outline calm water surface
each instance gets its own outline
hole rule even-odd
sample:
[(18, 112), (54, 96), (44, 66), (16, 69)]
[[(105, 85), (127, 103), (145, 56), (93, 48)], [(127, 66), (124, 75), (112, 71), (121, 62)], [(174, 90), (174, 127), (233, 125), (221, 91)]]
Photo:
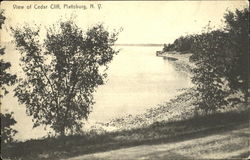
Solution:
[[(169, 61), (163, 60), (163, 58), (155, 56), (155, 52), (162, 49), (162, 47), (120, 47), (121, 51), (120, 52), (109, 65), (108, 76), (106, 84), (98, 87), (97, 91), (94, 96), (96, 102), (90, 115), (87, 124), (92, 124), (95, 122), (106, 122), (111, 119), (117, 117), (128, 114), (136, 114), (144, 112), (148, 108), (154, 107), (172, 98), (178, 94), (177, 90), (183, 88), (189, 87), (191, 84), (190, 79), (187, 74), (179, 71)], [(32, 121), (30, 117), (25, 116), (25, 106), (18, 104), (17, 99), (12, 97), (14, 93), (10, 93), (3, 102), (3, 106), (8, 106), (8, 109), (15, 112), (15, 118), (18, 123), (13, 127), (19, 131), (15, 139), (22, 140), (41, 137), (46, 135), (47, 131), (45, 131), (43, 127), (32, 129)]]
[(177, 71), (175, 67), (169, 61), (163, 60), (163, 58), (155, 56), (155, 51), (163, 49), (160, 47), (123, 47), (120, 53), (113, 60), (108, 71), (108, 80), (106, 85), (100, 86), (95, 96), (96, 103), (89, 120), (96, 120), (101, 121), (127, 114), (133, 114), (140, 113), (148, 109), (164, 102), (173, 97), (177, 94), (177, 90), (181, 88), (189, 87), (191, 82), (187, 74)]

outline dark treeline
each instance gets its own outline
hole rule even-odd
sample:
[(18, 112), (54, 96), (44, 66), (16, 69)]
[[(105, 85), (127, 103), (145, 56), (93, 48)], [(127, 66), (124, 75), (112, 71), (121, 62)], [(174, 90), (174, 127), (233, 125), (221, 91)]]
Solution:
[(224, 15), (225, 28), (215, 30), (208, 25), (203, 33), (183, 36), (175, 40), (173, 44), (164, 45), (163, 52), (172, 51), (177, 51), (182, 53), (191, 52), (192, 54), (189, 60), (197, 66), (192, 70), (193, 74), (192, 81), (195, 85), (195, 91), (197, 100), (196, 103), (197, 108), (206, 114), (215, 112), (220, 109), (247, 101), (247, 77), (249, 69), (249, 39), (248, 35), (249, 31), (249, 8), (242, 9), (244, 10), (227, 11)]
[(163, 52), (176, 51), (177, 51), (181, 53), (192, 52), (192, 45), (194, 42), (194, 40), (195, 36), (193, 35), (188, 35), (186, 36), (181, 36), (175, 40), (172, 44), (164, 44)]

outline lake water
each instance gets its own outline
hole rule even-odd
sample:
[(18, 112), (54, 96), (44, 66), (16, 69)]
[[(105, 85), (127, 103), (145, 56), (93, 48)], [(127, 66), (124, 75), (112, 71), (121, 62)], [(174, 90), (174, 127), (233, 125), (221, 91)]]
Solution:
[[(96, 102), (90, 115), (87, 124), (92, 124), (96, 122), (107, 122), (111, 119), (117, 117), (128, 114), (136, 114), (141, 113), (152, 107), (154, 107), (167, 101), (178, 94), (178, 89), (189, 87), (191, 86), (190, 77), (185, 73), (177, 70), (175, 66), (170, 62), (160, 57), (155, 57), (155, 52), (162, 49), (162, 47), (118, 47), (122, 50), (114, 57), (113, 61), (109, 64), (108, 76), (106, 84), (98, 87), (97, 91), (94, 96)], [(3, 106), (8, 106), (9, 110), (15, 112), (15, 118), (18, 123), (13, 127), (18, 130), (18, 132), (15, 138), (19, 140), (23, 140), (33, 138), (37, 138), (46, 135), (47, 131), (44, 131), (43, 127), (32, 129), (32, 122), (30, 117), (25, 116), (25, 106), (18, 104), (17, 99), (13, 98), (13, 94), (11, 93), (4, 98)]]
[(94, 107), (93, 112), (90, 116), (90, 120), (96, 120), (101, 121), (127, 114), (133, 114), (140, 113), (165, 101), (173, 97), (177, 94), (177, 89), (184, 88), (190, 86), (190, 79), (187, 74), (177, 71), (175, 67), (169, 61), (163, 60), (163, 58), (155, 56), (155, 51), (163, 49), (160, 47), (123, 47), (120, 53), (113, 60), (108, 71), (108, 80), (106, 84), (99, 87), (95, 97), (96, 103)]

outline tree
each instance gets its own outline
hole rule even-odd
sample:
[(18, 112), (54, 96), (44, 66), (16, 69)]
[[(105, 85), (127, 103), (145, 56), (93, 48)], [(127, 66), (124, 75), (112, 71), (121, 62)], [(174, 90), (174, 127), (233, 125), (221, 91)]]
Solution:
[(164, 44), (163, 52), (164, 50), (164, 52), (173, 51), (177, 51), (181, 53), (190, 52), (192, 48), (193, 40), (193, 35), (188, 35), (186, 36), (181, 36), (175, 40), (172, 44)]
[(22, 69), (27, 76), (20, 81), (18, 86), (15, 90), (15, 96), (17, 96), (20, 102), (26, 105), (28, 115), (33, 117), (35, 127), (42, 124), (48, 125), (57, 133), (64, 135), (70, 133), (75, 133), (81, 130), (83, 120), (87, 119), (94, 101), (93, 96), (97, 86), (104, 84), (104, 80), (107, 75), (105, 72), (114, 55), (118, 53), (112, 47), (117, 39), (118, 33), (110, 33), (106, 31), (102, 24), (98, 24), (88, 29), (85, 33), (75, 24), (73, 20), (60, 21), (58, 25), (54, 25), (48, 28), (45, 40), (41, 42), (40, 29), (27, 26), (16, 28), (12, 28), (13, 35), (15, 39), (16, 48), (20, 51), (21, 55)]
[[(5, 62), (2, 58), (0, 61), (0, 67), (1, 65), (0, 70), (0, 87), (1, 85), (0, 98), (1, 98), (8, 93), (7, 88), (6, 90), (6, 86), (9, 86), (14, 84), (16, 79), (16, 75), (14, 75), (10, 73), (7, 72), (7, 71), (11, 66), (12, 65), (8, 62)], [(2, 14), (4, 13), (2, 9), (0, 12), (0, 29), (2, 29), (2, 25), (4, 24), (4, 20), (6, 19), (4, 15)], [(5, 53), (5, 47), (4, 49), (1, 45), (0, 48), (0, 56), (3, 56)], [(1, 101), (0, 103), (1, 105)]]
[(6, 18), (4, 15), (4, 10), (0, 10), (0, 29), (2, 29), (2, 25), (3, 25)]
[(225, 22), (226, 24), (225, 31), (227, 31), (230, 37), (230, 48), (234, 48), (235, 51), (233, 56), (234, 58), (231, 71), (227, 75), (229, 79), (230, 83), (229, 82), (230, 86), (233, 90), (240, 90), (244, 93), (245, 97), (245, 101), (247, 101), (247, 96), (248, 82), (247, 80), (249, 73), (250, 68), (249, 63), (250, 62), (249, 55), (249, 31), (250, 33), (249, 26), (249, 8), (244, 8), (246, 9), (240, 10), (236, 9), (235, 12), (227, 11), (224, 16)]
[[(12, 137), (18, 132), (10, 127), (16, 123), (16, 122), (12, 116), (13, 114), (13, 112), (10, 113), (0, 113), (1, 123), (1, 143), (7, 143), (12, 141), (13, 139)], [(6, 86), (9, 86), (14, 84), (16, 80), (16, 75), (9, 73), (7, 71), (11, 66), (12, 65), (8, 62), (5, 62), (2, 58), (0, 61), (0, 87), (1, 85), (0, 94), (0, 107), (1, 105), (1, 98), (8, 93)], [(1, 10), (0, 13), (0, 29), (2, 29), (2, 25), (3, 25), (6, 18), (5, 18), (3, 10)], [(0, 46), (0, 56), (2, 56), (6, 53), (4, 51), (5, 49)]]
[(229, 94), (229, 90), (227, 86), (228, 80), (226, 79), (226, 75), (228, 71), (228, 66), (232, 60), (228, 58), (228, 43), (229, 43), (227, 34), (219, 30), (210, 32), (204, 33), (200, 35), (196, 35), (193, 46), (194, 53), (190, 58), (191, 61), (195, 63), (196, 67), (192, 69), (193, 74), (192, 81), (195, 85), (197, 102), (196, 100), (195, 104), (199, 107), (197, 108), (201, 110), (206, 114), (212, 113), (228, 104), (226, 98)]
[(18, 132), (10, 127), (14, 125), (15, 123), (16, 125), (16, 122), (14, 118), (13, 117), (13, 112), (9, 113), (5, 113), (5, 114), (0, 113), (1, 121), (1, 143), (8, 143), (13, 141), (13, 139), (14, 135)]
[(226, 28), (219, 30), (209, 31), (205, 32), (200, 35), (196, 35), (194, 39), (194, 43), (192, 46), (193, 54), (189, 59), (196, 64), (196, 68), (193, 69), (193, 74), (192, 81), (195, 85), (196, 89), (196, 95), (197, 99), (196, 106), (207, 114), (230, 105), (230, 106), (242, 102), (241, 97), (233, 96), (232, 95), (240, 91), (246, 98), (247, 94), (247, 86), (248, 60), (249, 40), (247, 36), (248, 30), (248, 20), (249, 10), (245, 9), (241, 11), (237, 10), (235, 13), (228, 11), (225, 15)]

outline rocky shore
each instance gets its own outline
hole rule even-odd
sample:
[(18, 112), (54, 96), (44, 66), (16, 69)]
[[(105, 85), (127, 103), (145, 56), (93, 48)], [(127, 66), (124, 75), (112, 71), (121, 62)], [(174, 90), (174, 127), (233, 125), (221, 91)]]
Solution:
[[(181, 90), (180, 94), (166, 103), (155, 106), (150, 109), (146, 110), (144, 113), (136, 115), (127, 115), (123, 117), (116, 118), (107, 123), (98, 123), (99, 127), (95, 128), (100, 131), (113, 131), (128, 130), (136, 128), (145, 127), (155, 123), (162, 122), (166, 122), (186, 119), (192, 117), (195, 109), (193, 105), (192, 105), (194, 100), (193, 91), (191, 88), (186, 88)], [(189, 58), (192, 54), (190, 53), (184, 54), (168, 52), (169, 53), (161, 53), (156, 56), (161, 57), (173, 64), (176, 70), (180, 72), (186, 72), (187, 76), (191, 76), (191, 69), (195, 65), (189, 62)]]
[(134, 116), (130, 115), (124, 116), (125, 117), (117, 118), (112, 120), (108, 123), (104, 124), (106, 126), (115, 127), (117, 131), (118, 130), (128, 130), (136, 128), (146, 127), (155, 123), (164, 122), (168, 122), (187, 119), (193, 116), (194, 107), (192, 104), (194, 100), (192, 92), (192, 89), (183, 89), (181, 94), (177, 96), (169, 101), (165, 103), (152, 108), (145, 111), (145, 113), (139, 114)]
[(177, 70), (181, 72), (185, 72), (189, 74), (191, 74), (191, 69), (195, 67), (195, 65), (189, 61), (189, 59), (192, 54), (193, 53), (188, 53), (182, 54), (179, 52), (175, 52), (175, 51), (173, 52), (158, 52), (157, 51), (156, 56), (161, 57), (165, 60), (167, 60), (171, 62), (176, 68)]

